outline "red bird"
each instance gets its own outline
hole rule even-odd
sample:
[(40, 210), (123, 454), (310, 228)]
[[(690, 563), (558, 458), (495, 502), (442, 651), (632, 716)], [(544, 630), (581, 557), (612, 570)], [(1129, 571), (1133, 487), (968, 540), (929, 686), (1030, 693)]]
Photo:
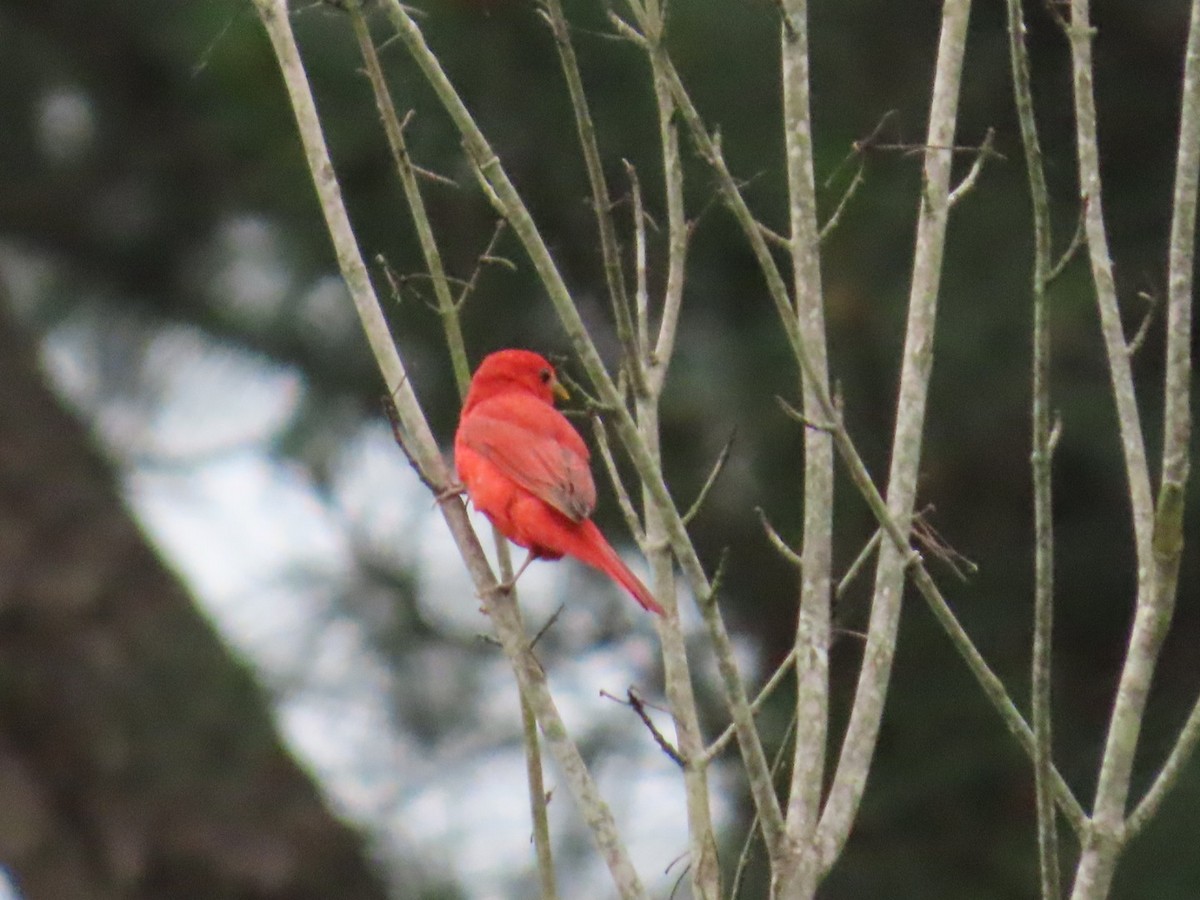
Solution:
[(458, 473), (474, 506), (485, 514), (508, 539), (530, 551), (521, 571), (535, 558), (554, 560), (569, 555), (607, 574), (629, 592), (643, 608), (661, 615), (664, 611), (644, 584), (630, 571), (590, 519), (597, 497), (589, 466), (589, 450), (579, 434), (554, 405), (554, 396), (567, 397), (551, 364), (540, 355), (524, 350), (501, 350), (486, 357), (475, 372), (465, 400), (455, 438), (455, 460)]

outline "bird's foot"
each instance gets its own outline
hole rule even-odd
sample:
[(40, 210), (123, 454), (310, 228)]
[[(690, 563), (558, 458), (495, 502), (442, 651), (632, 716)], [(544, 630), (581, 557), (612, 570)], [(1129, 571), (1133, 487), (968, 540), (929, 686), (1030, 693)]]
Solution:
[(452, 481), (441, 489), (435, 493), (435, 502), (440, 503), (459, 497), (466, 494), (466, 487), (461, 481)]
[(527, 556), (523, 563), (511, 577), (496, 584), (494, 590), (497, 594), (508, 595), (512, 593), (516, 586), (518, 580), (527, 568), (535, 559), (539, 558), (538, 554), (531, 551)]

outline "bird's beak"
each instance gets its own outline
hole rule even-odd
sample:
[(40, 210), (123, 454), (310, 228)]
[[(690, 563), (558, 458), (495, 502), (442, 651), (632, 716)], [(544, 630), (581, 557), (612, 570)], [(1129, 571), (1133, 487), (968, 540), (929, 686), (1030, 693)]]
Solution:
[(561, 382), (555, 379), (552, 384), (552, 391), (554, 396), (559, 400), (564, 402), (570, 399), (569, 391), (566, 388)]

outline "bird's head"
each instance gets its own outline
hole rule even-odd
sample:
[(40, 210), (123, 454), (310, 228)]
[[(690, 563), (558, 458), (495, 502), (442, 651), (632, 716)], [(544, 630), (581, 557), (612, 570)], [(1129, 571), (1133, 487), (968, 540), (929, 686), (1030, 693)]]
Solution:
[(558, 380), (554, 367), (541, 355), (528, 350), (508, 349), (495, 352), (485, 357), (473, 375), (463, 411), (486, 399), (503, 393), (516, 392), (527, 393), (552, 406), (555, 398), (565, 399), (570, 395)]

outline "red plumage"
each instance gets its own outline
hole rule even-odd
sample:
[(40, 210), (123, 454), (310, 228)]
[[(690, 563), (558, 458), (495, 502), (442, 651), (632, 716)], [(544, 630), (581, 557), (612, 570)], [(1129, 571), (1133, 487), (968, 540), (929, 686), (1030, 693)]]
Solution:
[(550, 363), (537, 353), (521, 350), (502, 350), (486, 357), (473, 376), (455, 437), (455, 460), (458, 473), (474, 506), (485, 514), (507, 538), (530, 551), (531, 558), (556, 559), (569, 555), (601, 571), (623, 586), (646, 609), (662, 615), (664, 611), (647, 588), (626, 566), (589, 517), (596, 506), (596, 492), (589, 465), (589, 450), (579, 434), (554, 405), (555, 394), (565, 395)]

